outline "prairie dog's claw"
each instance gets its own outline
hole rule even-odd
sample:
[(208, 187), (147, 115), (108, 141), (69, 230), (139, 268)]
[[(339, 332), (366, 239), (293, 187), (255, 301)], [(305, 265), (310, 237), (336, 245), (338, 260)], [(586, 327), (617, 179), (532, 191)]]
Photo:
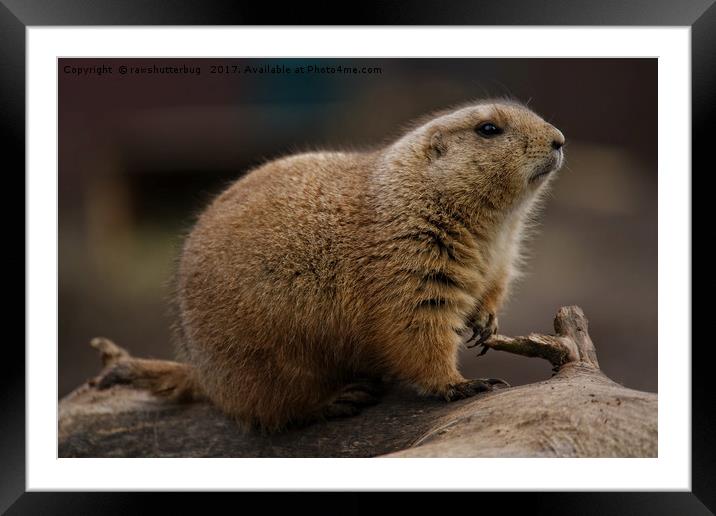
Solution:
[[(470, 319), (467, 323), (468, 327), (472, 330), (472, 335), (466, 342), (467, 348), (472, 348), (481, 345), (497, 332), (498, 324), (497, 318), (495, 314), (491, 312), (477, 311)], [(487, 352), (488, 348), (484, 347), (479, 356), (483, 355)]]

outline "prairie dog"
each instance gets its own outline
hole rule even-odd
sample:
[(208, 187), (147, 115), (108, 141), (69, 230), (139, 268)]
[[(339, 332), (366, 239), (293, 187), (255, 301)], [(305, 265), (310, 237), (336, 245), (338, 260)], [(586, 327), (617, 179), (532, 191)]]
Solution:
[(456, 400), (493, 388), (501, 380), (464, 378), (457, 369), (457, 353), (467, 334), (481, 342), (496, 332), (498, 312), (515, 272), (525, 223), (534, 204), (563, 163), (563, 134), (524, 106), (512, 101), (483, 101), (428, 117), (388, 145), (372, 152), (316, 152), (294, 155), (268, 162), (245, 175), (216, 198), (202, 214), (186, 240), (179, 261), (176, 286), (182, 364), (154, 376), (147, 386), (174, 399), (204, 396), (239, 422), (268, 431), (321, 418), (350, 415), (376, 399), (376, 379), (387, 377), (415, 386), (421, 393)]

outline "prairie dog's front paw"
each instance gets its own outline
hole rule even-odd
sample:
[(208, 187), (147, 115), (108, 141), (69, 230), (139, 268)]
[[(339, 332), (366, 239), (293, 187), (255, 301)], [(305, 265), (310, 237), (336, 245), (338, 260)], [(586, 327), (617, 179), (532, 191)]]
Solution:
[(481, 310), (477, 310), (466, 322), (468, 328), (471, 332), (471, 336), (466, 340), (467, 347), (471, 348), (480, 345), (497, 332), (498, 326), (498, 317), (492, 312)]

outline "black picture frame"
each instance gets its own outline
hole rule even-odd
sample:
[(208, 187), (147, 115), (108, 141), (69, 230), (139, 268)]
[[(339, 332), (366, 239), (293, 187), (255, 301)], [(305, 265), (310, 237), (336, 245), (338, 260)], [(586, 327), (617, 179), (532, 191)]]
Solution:
[[(6, 192), (6, 221), (16, 221), (20, 207), (14, 208), (8, 200), (24, 199), (25, 183), (25, 141), (25, 29), (32, 26), (132, 25), (532, 25), (691, 26), (692, 72), (692, 168), (711, 173), (714, 166), (705, 166), (710, 153), (707, 129), (714, 118), (714, 94), (716, 87), (716, 7), (713, 0), (656, 0), (620, 1), (556, 0), (536, 2), (529, 0), (426, 2), (359, 2), (348, 6), (337, 3), (295, 4), (291, 10), (259, 2), (189, 1), (48, 0), (0, 0), (0, 84), (4, 173)], [(708, 383), (709, 365), (704, 347), (692, 345), (692, 492), (593, 493), (451, 494), (451, 505), (460, 498), (478, 510), (484, 510), (484, 501), (497, 502), (501, 513), (526, 504), (531, 512), (557, 514), (712, 514), (716, 509), (716, 448), (710, 438), (715, 413)], [(17, 340), (6, 337), (0, 380), (0, 510), (9, 514), (131, 514), (149, 509), (148, 493), (25, 493), (25, 355)], [(317, 494), (292, 496), (291, 503), (343, 513), (364, 512), (381, 504), (381, 495), (350, 493), (333, 503)], [(167, 493), (157, 494), (167, 513), (173, 505), (191, 511), (185, 495), (170, 497)], [(13, 271), (25, 267), (24, 229), (22, 251), (5, 252)], [(412, 494), (405, 503), (426, 509), (431, 507), (422, 494)], [(277, 498), (262, 497), (262, 510), (271, 509)], [(8, 309), (24, 310), (24, 303), (13, 299)], [(55, 288), (48, 285), (48, 296)]]

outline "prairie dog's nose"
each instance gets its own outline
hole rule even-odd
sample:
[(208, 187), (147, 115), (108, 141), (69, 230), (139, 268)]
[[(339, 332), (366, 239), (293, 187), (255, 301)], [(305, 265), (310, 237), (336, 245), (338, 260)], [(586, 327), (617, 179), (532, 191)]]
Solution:
[(553, 149), (558, 150), (565, 144), (565, 138), (561, 131), (555, 129), (555, 134), (552, 141), (551, 145)]

